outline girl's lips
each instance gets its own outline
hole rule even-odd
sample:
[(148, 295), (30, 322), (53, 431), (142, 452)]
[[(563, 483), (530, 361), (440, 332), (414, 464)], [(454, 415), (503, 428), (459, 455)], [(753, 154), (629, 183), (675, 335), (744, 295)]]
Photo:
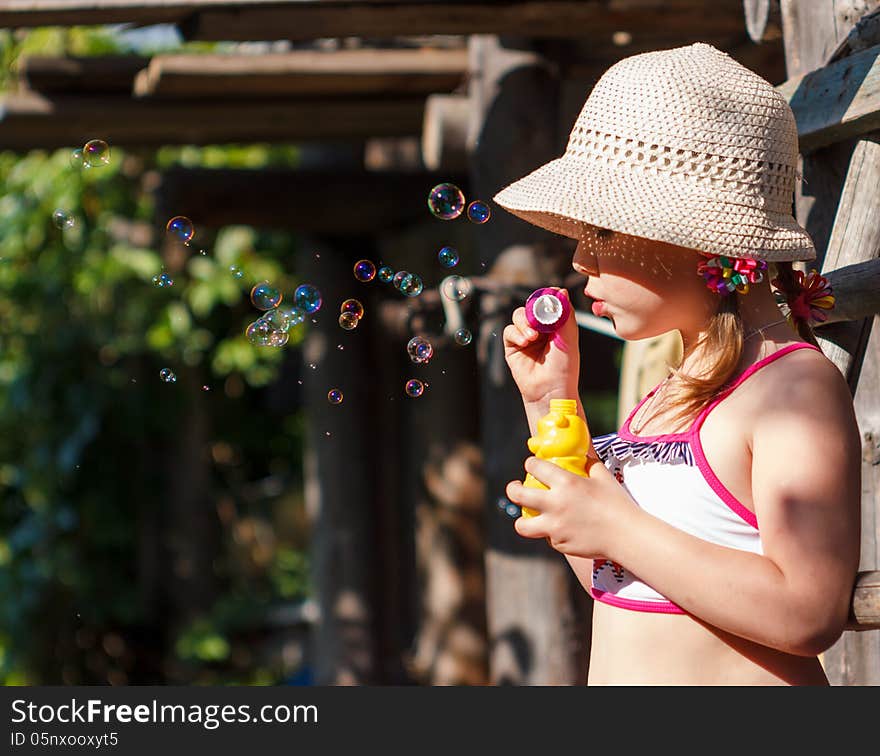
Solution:
[(604, 313), (604, 307), (605, 303), (601, 300), (594, 300), (591, 308), (594, 315), (598, 316), (602, 316)]

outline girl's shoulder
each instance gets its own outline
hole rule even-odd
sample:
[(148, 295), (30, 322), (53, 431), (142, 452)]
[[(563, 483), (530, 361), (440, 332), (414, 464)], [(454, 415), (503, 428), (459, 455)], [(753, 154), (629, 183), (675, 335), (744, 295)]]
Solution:
[[(853, 416), (852, 396), (846, 380), (838, 368), (821, 350), (806, 347), (790, 348), (791, 343), (809, 343), (795, 340), (753, 363), (750, 374), (734, 392), (748, 405), (752, 416), (758, 418), (780, 413), (820, 413), (827, 418), (849, 422)], [(773, 355), (782, 350), (786, 351), (774, 359)]]

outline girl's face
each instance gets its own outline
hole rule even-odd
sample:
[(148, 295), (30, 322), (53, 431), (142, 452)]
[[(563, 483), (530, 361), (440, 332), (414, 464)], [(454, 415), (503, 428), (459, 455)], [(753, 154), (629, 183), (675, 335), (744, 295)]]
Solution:
[(611, 319), (618, 335), (627, 340), (638, 340), (659, 335), (674, 329), (690, 332), (699, 330), (715, 312), (718, 303), (697, 272), (698, 262), (705, 258), (693, 250), (670, 244), (610, 231), (585, 224), (584, 231), (575, 251), (572, 263), (574, 269), (589, 279), (584, 291), (587, 296), (603, 302), (600, 315)]

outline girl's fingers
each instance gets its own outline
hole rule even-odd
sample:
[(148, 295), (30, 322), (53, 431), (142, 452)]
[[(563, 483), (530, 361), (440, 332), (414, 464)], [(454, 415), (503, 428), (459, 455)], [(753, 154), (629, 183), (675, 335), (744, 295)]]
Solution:
[(502, 334), (505, 345), (512, 345), (521, 348), (526, 348), (531, 342), (515, 325), (511, 324), (506, 326)]
[(538, 332), (531, 328), (528, 323), (524, 307), (519, 307), (512, 313), (512, 321), (522, 333), (528, 337), (530, 341), (538, 336)]

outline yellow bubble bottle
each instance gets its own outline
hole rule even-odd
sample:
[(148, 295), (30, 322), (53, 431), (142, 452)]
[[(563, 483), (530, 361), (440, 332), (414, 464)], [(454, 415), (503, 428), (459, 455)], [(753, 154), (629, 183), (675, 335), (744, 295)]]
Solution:
[[(577, 401), (572, 399), (550, 399), (550, 412), (538, 420), (537, 433), (528, 439), (527, 444), (530, 451), (540, 459), (545, 459), (571, 472), (587, 478), (586, 465), (590, 442), (590, 436), (587, 424), (577, 413)], [(528, 473), (522, 485), (534, 488), (547, 489), (548, 487)], [(532, 517), (537, 515), (538, 511), (522, 506), (522, 517)]]

